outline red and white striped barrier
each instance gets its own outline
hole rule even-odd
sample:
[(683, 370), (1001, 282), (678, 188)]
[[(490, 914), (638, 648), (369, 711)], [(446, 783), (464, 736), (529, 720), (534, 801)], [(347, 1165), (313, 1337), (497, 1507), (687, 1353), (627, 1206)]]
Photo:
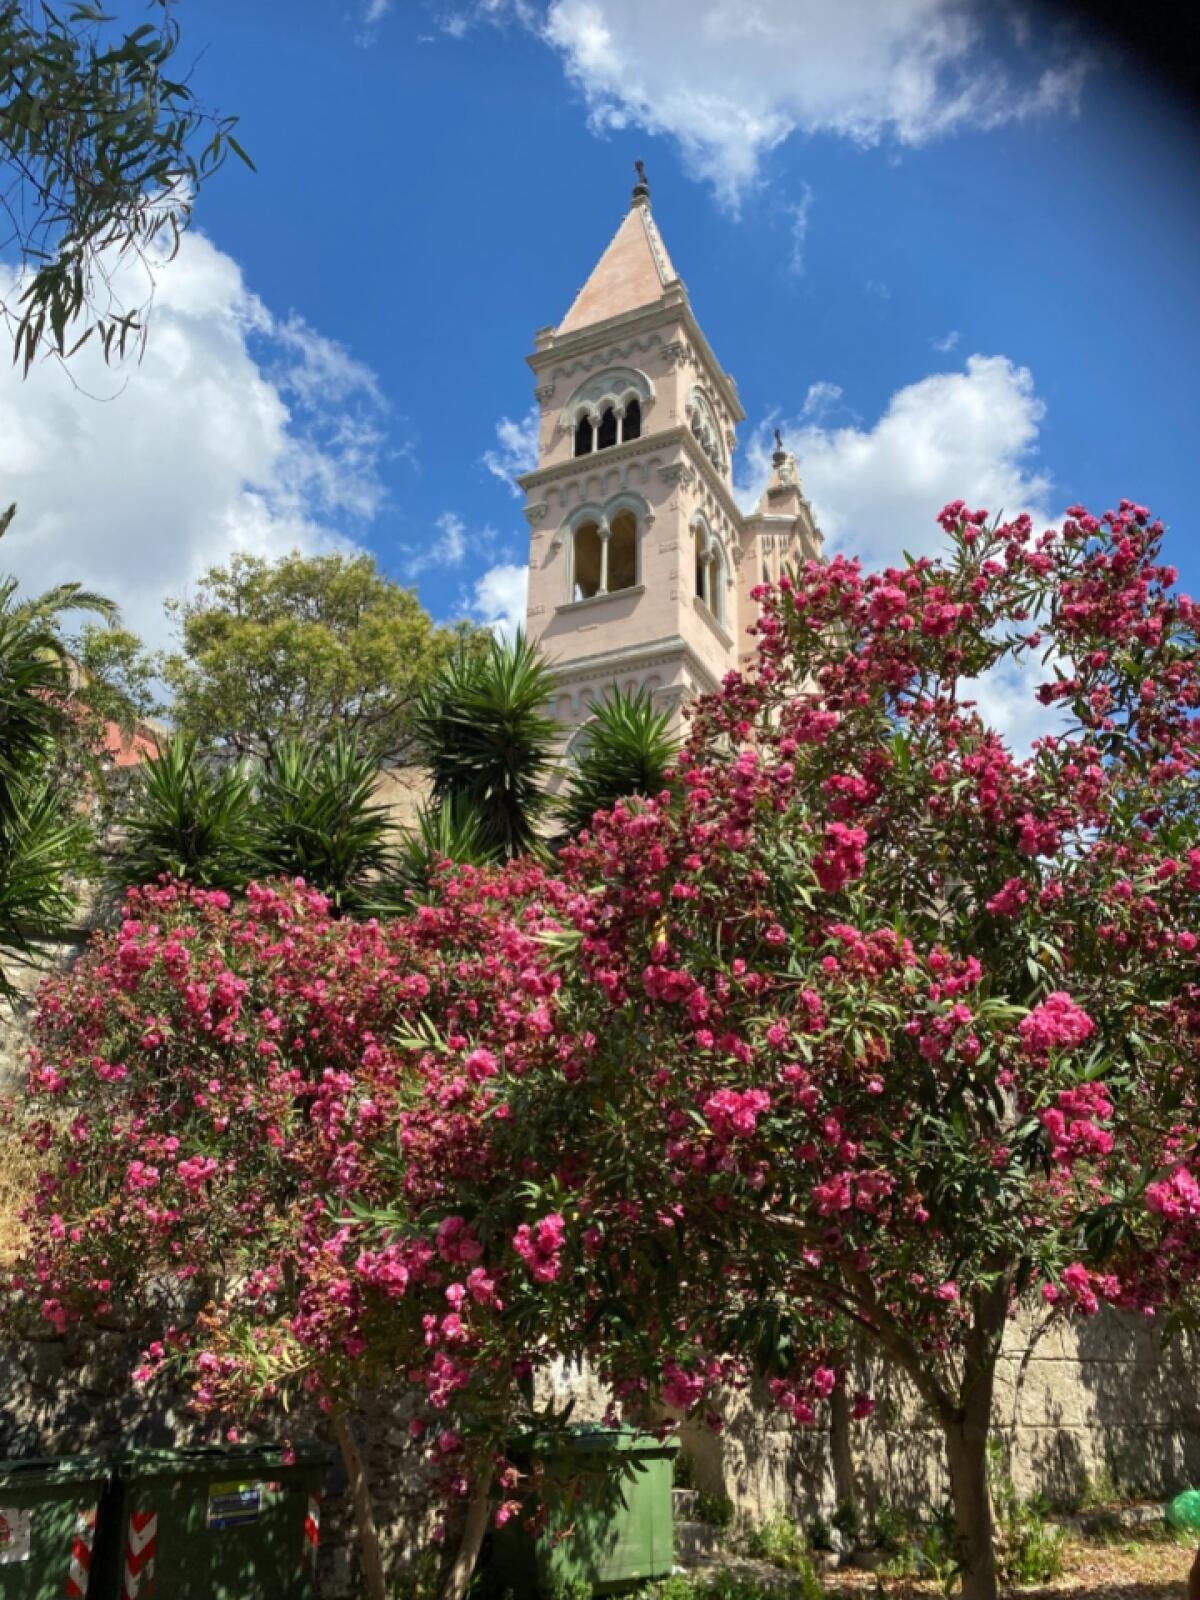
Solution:
[(125, 1558), (125, 1570), (122, 1600), (148, 1600), (153, 1590), (154, 1559), (156, 1551), (157, 1513), (152, 1511), (137, 1511), (130, 1513)]
[(304, 1525), (304, 1560), (315, 1576), (317, 1566), (320, 1534), (320, 1495), (312, 1492), (308, 1498), (308, 1507)]
[(89, 1586), (98, 1507), (93, 1507), (78, 1514), (71, 1546), (71, 1556), (65, 1591), (66, 1600), (86, 1600)]

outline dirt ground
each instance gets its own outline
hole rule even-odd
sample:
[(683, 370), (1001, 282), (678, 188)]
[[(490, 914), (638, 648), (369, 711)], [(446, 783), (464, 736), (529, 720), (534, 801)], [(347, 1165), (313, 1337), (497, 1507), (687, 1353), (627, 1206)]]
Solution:
[[(1071, 1540), (1065, 1550), (1065, 1574), (1051, 1584), (1011, 1591), (1023, 1600), (1144, 1600), (1185, 1600), (1194, 1550), (1168, 1539), (1108, 1544)], [(939, 1594), (938, 1586), (911, 1579), (891, 1578), (851, 1571), (838, 1571), (822, 1577), (827, 1594), (840, 1600), (892, 1600), (925, 1599)]]

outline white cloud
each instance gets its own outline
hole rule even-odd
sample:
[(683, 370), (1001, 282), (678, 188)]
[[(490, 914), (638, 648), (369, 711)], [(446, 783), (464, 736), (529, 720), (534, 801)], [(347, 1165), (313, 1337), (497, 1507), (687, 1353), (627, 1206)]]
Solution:
[(528, 565), (512, 563), (496, 565), (484, 572), (476, 582), (469, 608), (474, 619), (493, 628), (505, 637), (511, 637), (525, 625), (528, 583)]
[[(438, 536), (419, 547), (404, 546), (406, 576), (411, 579), (432, 568), (446, 569), (461, 566), (467, 551), (467, 529), (462, 519), (454, 513), (446, 512), (434, 519)], [(494, 539), (493, 530), (485, 529), (480, 537), (489, 548)]]
[(505, 415), (496, 425), (497, 445), (485, 451), (482, 459), (490, 472), (505, 483), (514, 497), (521, 498), (522, 492), (514, 481), (518, 476), (533, 470), (537, 466), (540, 417), (538, 408), (535, 404), (521, 420), (514, 421)]
[(797, 277), (804, 274), (806, 263), (806, 246), (813, 199), (812, 187), (804, 182), (800, 201), (786, 204), (784, 208), (790, 219), (790, 229), (791, 245), (789, 259), (789, 271)]
[(933, 339), (931, 343), (933, 348), (940, 353), (948, 353), (954, 350), (959, 344), (961, 337), (959, 330), (950, 330), (942, 337)]
[[(835, 384), (813, 384), (798, 418), (780, 423), (786, 445), (796, 456), (802, 484), (825, 536), (827, 551), (860, 556), (869, 568), (902, 562), (904, 552), (933, 555), (945, 541), (934, 519), (944, 503), (957, 498), (1008, 518), (1027, 510), (1037, 526), (1049, 525), (1050, 477), (1037, 461), (1038, 434), (1045, 407), (1036, 394), (1032, 373), (1001, 356), (972, 355), (961, 371), (930, 375), (896, 392), (874, 424), (833, 425), (832, 412), (845, 409), (845, 398)], [(1047, 673), (1037, 662), (1005, 663), (980, 679), (975, 690), (982, 714), (1020, 751), (1054, 723), (1032, 692)], [(756, 504), (769, 475), (774, 416), (761, 423), (749, 440), (739, 479), (739, 500), (746, 507)]]
[[(1044, 406), (1036, 394), (1032, 374), (1001, 356), (972, 355), (961, 371), (930, 375), (894, 393), (884, 414), (871, 427), (829, 425), (827, 408), (841, 398), (834, 385), (813, 385), (800, 418), (781, 424), (786, 445), (796, 455), (802, 482), (831, 548), (860, 556), (871, 565), (899, 561), (904, 548), (915, 553), (932, 550), (941, 536), (933, 520), (943, 504), (955, 498), (1013, 516), (1024, 510), (1045, 521), (1050, 480), (1034, 459)], [(754, 504), (767, 479), (772, 445), (770, 428), (765, 422), (750, 439), (739, 480), (744, 486), (744, 503)]]
[[(598, 131), (636, 127), (675, 138), (693, 172), (712, 183), (722, 201), (735, 208), (743, 192), (758, 180), (763, 157), (793, 133), (830, 134), (870, 146), (886, 139), (913, 146), (964, 127), (976, 132), (1039, 115), (1075, 110), (1089, 62), (1082, 52), (1037, 60), (1025, 50), (1018, 70), (1002, 65), (988, 35), (996, 14), (977, 0), (654, 0), (550, 0), (532, 24), (561, 55), (567, 74), (585, 96), (592, 124)], [(508, 8), (488, 0), (473, 13), (494, 19)]]
[[(0, 562), (31, 588), (77, 579), (116, 598), (130, 624), (159, 644), (166, 636), (161, 602), (237, 549), (269, 556), (334, 547), (353, 541), (383, 501), (378, 465), (384, 442), (385, 410), (372, 372), (294, 316), (280, 322), (248, 288), (235, 261), (198, 232), (189, 232), (173, 262), (156, 267), (155, 301), (146, 355), (114, 372), (106, 367), (92, 340), (65, 367), (54, 361), (39, 362), (25, 383), (8, 363), (0, 364), (0, 502), (18, 501), (19, 514), (0, 550)], [(137, 285), (126, 285), (130, 304), (143, 298)], [(141, 269), (121, 264), (115, 274), (120, 290), (122, 274)]]

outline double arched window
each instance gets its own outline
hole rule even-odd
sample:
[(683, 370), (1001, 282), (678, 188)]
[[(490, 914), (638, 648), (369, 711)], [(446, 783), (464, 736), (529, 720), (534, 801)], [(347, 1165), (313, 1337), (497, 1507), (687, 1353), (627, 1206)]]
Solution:
[(577, 389), (562, 416), (562, 424), (573, 431), (573, 453), (578, 458), (641, 437), (644, 409), (653, 399), (653, 389), (647, 377), (637, 369), (617, 367), (594, 375)]
[(726, 595), (728, 587), (728, 567), (724, 548), (719, 538), (712, 532), (703, 516), (696, 516), (692, 525), (695, 584), (695, 597), (719, 624), (724, 626), (726, 621)]
[(602, 507), (597, 505), (580, 508), (562, 534), (568, 549), (566, 603), (577, 603), (636, 588), (640, 581), (640, 536), (650, 519), (649, 509), (639, 496), (624, 492)]

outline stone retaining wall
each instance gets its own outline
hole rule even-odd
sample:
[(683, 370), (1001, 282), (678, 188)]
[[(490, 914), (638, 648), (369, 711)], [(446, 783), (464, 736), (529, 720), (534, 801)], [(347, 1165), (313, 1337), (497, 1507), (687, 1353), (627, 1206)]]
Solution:
[[(1020, 1495), (1040, 1493), (1059, 1509), (1077, 1506), (1090, 1488), (1109, 1485), (1123, 1495), (1162, 1498), (1200, 1481), (1200, 1340), (1194, 1337), (1161, 1347), (1154, 1322), (1106, 1311), (1095, 1318), (1052, 1324), (1024, 1358), (1029, 1319), (1011, 1325), (998, 1367), (994, 1411), (995, 1434), (1006, 1446), (1011, 1476)], [(719, 1435), (689, 1424), (685, 1442), (700, 1488), (730, 1496), (739, 1520), (758, 1524), (780, 1511), (803, 1522), (818, 1514), (828, 1516), (836, 1505), (826, 1432), (793, 1427), (760, 1390), (724, 1397), (725, 1429)], [(861, 1496), (867, 1508), (888, 1504), (924, 1512), (940, 1507), (948, 1494), (940, 1432), (907, 1383), (876, 1360), (865, 1362), (855, 1381), (877, 1400), (876, 1416), (851, 1426), (851, 1441)]]

